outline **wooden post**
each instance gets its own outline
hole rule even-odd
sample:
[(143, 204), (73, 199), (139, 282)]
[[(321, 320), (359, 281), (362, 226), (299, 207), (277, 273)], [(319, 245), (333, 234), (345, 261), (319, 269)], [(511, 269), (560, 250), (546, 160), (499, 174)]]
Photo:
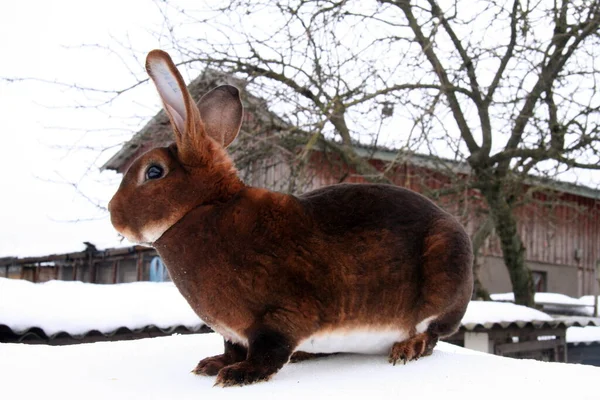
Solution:
[(92, 260), (91, 259), (89, 263), (90, 273), (90, 282), (92, 283), (96, 283), (96, 279), (97, 271), (96, 273), (97, 268), (96, 267), (96, 263)]
[(138, 253), (137, 256), (137, 281), (141, 281), (142, 280), (143, 268), (143, 253)]
[(598, 287), (600, 287), (600, 260), (596, 260), (596, 284), (594, 285), (594, 289), (592, 294), (594, 295), (594, 317), (598, 318)]
[(119, 264), (119, 260), (114, 260), (116, 261), (113, 261), (112, 280), (112, 283), (115, 284), (117, 283), (118, 272)]
[(59, 272), (61, 268), (60, 264), (59, 266), (55, 265), (54, 274), (54, 280), (58, 280), (59, 276)]
[(77, 262), (76, 260), (73, 264), (72, 279), (74, 281), (78, 280), (77, 279)]
[(586, 273), (585, 264), (581, 265), (580, 260), (580, 258), (576, 256), (575, 260), (576, 259), (578, 270), (582, 271), (581, 272), (581, 280), (580, 285), (581, 287), (580, 296), (585, 296), (586, 294)]
[(464, 341), (464, 347), (469, 349), (478, 351), (486, 353), (490, 353), (489, 333), (485, 332), (465, 332)]

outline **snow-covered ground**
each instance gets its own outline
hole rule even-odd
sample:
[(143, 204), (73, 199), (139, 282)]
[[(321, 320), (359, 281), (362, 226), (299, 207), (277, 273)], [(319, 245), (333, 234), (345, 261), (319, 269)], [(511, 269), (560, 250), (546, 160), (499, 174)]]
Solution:
[(129, 341), (53, 347), (16, 344), (0, 344), (0, 374), (3, 394), (11, 398), (110, 399), (227, 399), (231, 398), (258, 399), (274, 398), (281, 399), (435, 399), (451, 400), (477, 397), (489, 399), (560, 399), (564, 398), (597, 399), (600, 368), (588, 366), (511, 359), (484, 354), (443, 343), (438, 344), (432, 356), (402, 365), (391, 366), (385, 356), (339, 355), (287, 365), (269, 382), (237, 388), (213, 387), (214, 378), (195, 376), (189, 372), (201, 358), (219, 353), (222, 349), (222, 339), (216, 334), (199, 334)]

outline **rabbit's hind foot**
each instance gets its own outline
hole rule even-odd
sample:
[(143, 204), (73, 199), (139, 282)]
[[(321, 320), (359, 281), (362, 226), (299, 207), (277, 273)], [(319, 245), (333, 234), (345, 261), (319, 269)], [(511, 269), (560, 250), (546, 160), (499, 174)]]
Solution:
[(284, 364), (288, 362), (295, 346), (295, 342), (279, 332), (266, 328), (261, 327), (253, 330), (248, 336), (249, 346), (246, 360), (230, 365), (223, 367), (218, 373), (215, 386), (229, 387), (230, 386), (241, 386), (263, 381), (269, 380)]
[(398, 362), (406, 363), (406, 362), (419, 359), (421, 357), (427, 356), (432, 354), (433, 349), (437, 343), (438, 338), (429, 332), (425, 332), (416, 335), (404, 341), (394, 343), (391, 349), (389, 356), (388, 361), (394, 365)]

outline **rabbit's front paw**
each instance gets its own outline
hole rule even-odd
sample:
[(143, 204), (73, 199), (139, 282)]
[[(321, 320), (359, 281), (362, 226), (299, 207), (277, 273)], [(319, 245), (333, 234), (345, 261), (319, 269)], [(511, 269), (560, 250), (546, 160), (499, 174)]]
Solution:
[(243, 361), (238, 363), (222, 368), (218, 374), (216, 381), (215, 386), (229, 387), (230, 386), (241, 386), (267, 380), (277, 371), (265, 366), (253, 364), (247, 361)]

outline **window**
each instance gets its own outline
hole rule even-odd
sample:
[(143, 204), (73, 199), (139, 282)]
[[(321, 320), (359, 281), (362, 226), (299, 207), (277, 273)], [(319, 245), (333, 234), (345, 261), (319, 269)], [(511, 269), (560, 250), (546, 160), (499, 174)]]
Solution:
[(157, 256), (153, 257), (150, 263), (150, 281), (157, 282), (162, 282), (170, 280), (168, 273), (164, 264), (160, 258)]
[(543, 271), (532, 271), (532, 278), (535, 291), (536, 292), (546, 292), (547, 290), (547, 272)]

